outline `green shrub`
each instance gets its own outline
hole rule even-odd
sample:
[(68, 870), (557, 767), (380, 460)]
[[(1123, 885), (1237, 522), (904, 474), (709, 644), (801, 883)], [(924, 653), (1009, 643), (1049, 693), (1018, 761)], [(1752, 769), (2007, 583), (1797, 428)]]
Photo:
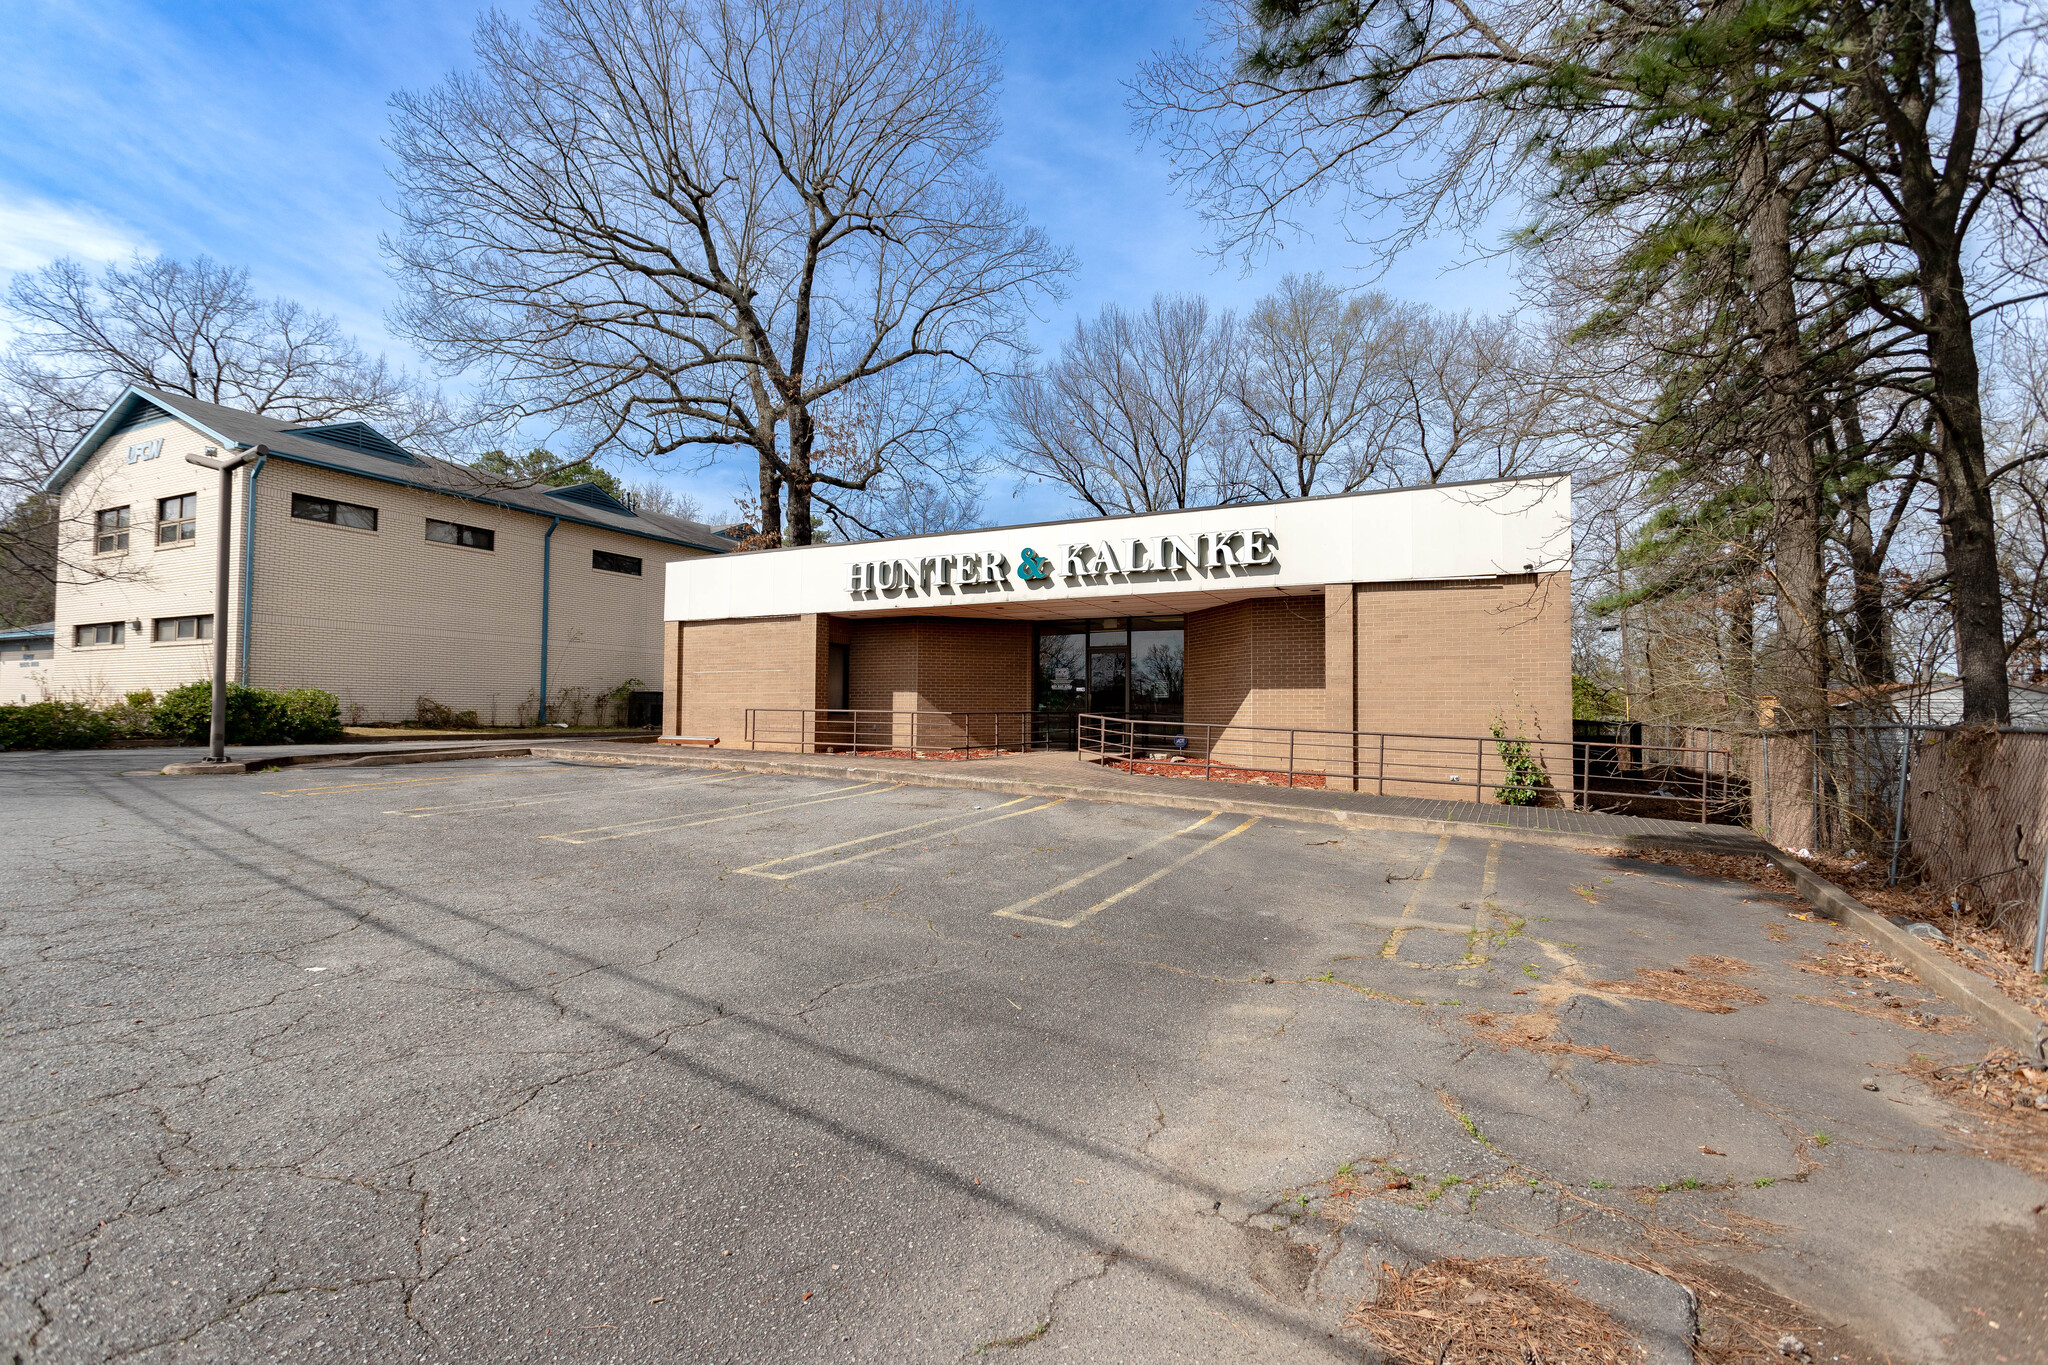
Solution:
[(106, 743), (113, 733), (113, 725), (106, 716), (91, 707), (75, 702), (46, 701), (30, 704), (0, 707), (0, 749), (64, 749), (97, 747)]
[(302, 688), (284, 692), (281, 699), (284, 713), (284, 727), (290, 741), (304, 743), (330, 742), (342, 738), (343, 730), (339, 701), (335, 695), (320, 689)]
[[(327, 742), (341, 737), (340, 703), (333, 694), (317, 689), (296, 689), (282, 693), (230, 682), (227, 699), (227, 742), (237, 744), (263, 744), (285, 742)], [(200, 681), (169, 691), (155, 704), (154, 717), (156, 733), (169, 741), (185, 743), (206, 743), (211, 736), (211, 682)]]
[(1498, 716), (1490, 728), (1504, 771), (1504, 782), (1494, 789), (1495, 800), (1504, 805), (1533, 806), (1539, 804), (1543, 791), (1551, 785), (1549, 775), (1525, 738), (1508, 735), (1505, 721)]

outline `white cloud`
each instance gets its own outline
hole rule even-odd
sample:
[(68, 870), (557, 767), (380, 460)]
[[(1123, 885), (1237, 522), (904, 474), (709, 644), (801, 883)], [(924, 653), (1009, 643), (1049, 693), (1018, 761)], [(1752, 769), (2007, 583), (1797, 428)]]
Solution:
[(63, 257), (95, 262), (122, 260), (137, 251), (149, 251), (149, 244), (124, 226), (89, 209), (66, 207), (44, 200), (7, 196), (0, 203), (0, 273), (35, 269)]

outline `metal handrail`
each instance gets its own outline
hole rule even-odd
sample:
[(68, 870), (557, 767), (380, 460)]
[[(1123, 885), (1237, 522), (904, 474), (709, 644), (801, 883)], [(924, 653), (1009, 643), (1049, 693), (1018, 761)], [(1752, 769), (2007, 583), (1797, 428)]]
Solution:
[(1045, 746), (1034, 713), (1023, 711), (974, 711), (952, 712), (863, 708), (747, 708), (745, 714), (743, 741), (752, 749), (787, 749), (805, 753), (900, 754), (915, 756), (942, 754), (975, 758)]
[[(1079, 717), (1079, 759), (1133, 770), (1141, 765), (1215, 778), (1219, 770), (1232, 780), (1284, 780), (1286, 786), (1334, 787), (1399, 795), (1419, 787), (1470, 790), (1473, 803), (1533, 804), (1548, 802), (1582, 808), (1646, 808), (1672, 811), (1665, 816), (1704, 823), (1742, 808), (1747, 786), (1734, 777), (1730, 751), (1703, 747), (1404, 732), (1376, 732), (1251, 725), (1150, 721), (1088, 713)], [(1516, 746), (1530, 767), (1511, 766), (1507, 752)]]

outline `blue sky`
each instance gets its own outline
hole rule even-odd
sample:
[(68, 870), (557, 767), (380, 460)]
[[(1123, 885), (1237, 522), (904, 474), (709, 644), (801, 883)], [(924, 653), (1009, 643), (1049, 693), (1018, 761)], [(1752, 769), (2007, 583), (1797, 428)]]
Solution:
[[(211, 257), (249, 267), (258, 287), (333, 313), (368, 346), (411, 360), (382, 322), (394, 293), (377, 250), (391, 192), (382, 140), (391, 91), (430, 84), (469, 61), (474, 2), (137, 4), (114, 0), (64, 4), (0, 1), (0, 158), (0, 275), (65, 255), (103, 261), (139, 250)], [(1005, 44), (1004, 134), (992, 154), (992, 168), (1055, 239), (1075, 247), (1081, 263), (1068, 304), (1037, 326), (1036, 340), (1051, 350), (1075, 320), (1112, 301), (1141, 303), (1158, 290), (1200, 290), (1229, 305), (1263, 293), (1285, 270), (1321, 269), (1342, 280), (1379, 267), (1333, 220), (1246, 275), (1203, 254), (1204, 225), (1173, 191), (1163, 158), (1131, 133), (1122, 84), (1150, 51), (1200, 34), (1194, 5), (1002, 4), (973, 6)], [(1378, 283), (1390, 293), (1490, 312), (1508, 306), (1508, 280), (1498, 267), (1457, 268), (1455, 243), (1404, 256)], [(987, 512), (999, 523), (1064, 514), (1069, 505), (1057, 491), (991, 487)], [(735, 467), (671, 476), (719, 516), (745, 480)]]

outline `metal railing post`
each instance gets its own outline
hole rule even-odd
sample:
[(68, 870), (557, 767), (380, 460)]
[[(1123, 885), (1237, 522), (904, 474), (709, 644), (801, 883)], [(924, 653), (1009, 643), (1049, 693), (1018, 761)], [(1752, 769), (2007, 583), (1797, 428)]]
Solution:
[(1289, 738), (1288, 769), (1288, 785), (1290, 789), (1294, 787), (1296, 738), (1297, 732), (1291, 728), (1288, 732)]
[(1480, 791), (1484, 788), (1483, 773), (1485, 742), (1482, 738), (1477, 744), (1475, 767), (1475, 774), (1474, 797), (1475, 804), (1480, 804)]
[(1377, 794), (1384, 797), (1385, 779), (1386, 747), (1386, 736), (1383, 732), (1379, 737), (1379, 751), (1377, 769)]
[[(1895, 818), (1887, 885), (1897, 885), (1898, 869), (1903, 837), (1903, 813), (1913, 751), (1914, 731), (1910, 724), (1906, 729), (1900, 755), (1895, 803)], [(2044, 888), (2048, 888), (2048, 873), (2044, 873), (2043, 882)], [(2040, 966), (2037, 954), (2035, 970), (2039, 974)]]

